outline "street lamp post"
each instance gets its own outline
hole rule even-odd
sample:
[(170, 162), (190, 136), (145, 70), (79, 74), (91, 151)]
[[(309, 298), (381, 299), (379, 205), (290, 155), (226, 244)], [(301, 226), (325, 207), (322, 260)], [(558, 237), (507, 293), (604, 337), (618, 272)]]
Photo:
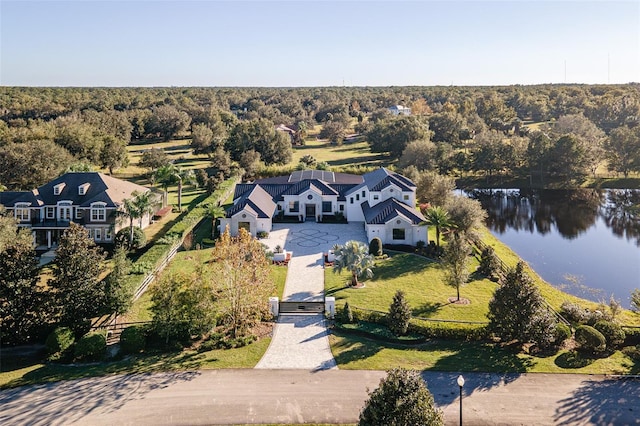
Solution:
[(462, 375), (459, 375), (457, 379), (457, 383), (459, 387), (460, 393), (460, 423), (459, 421), (460, 426), (462, 426), (462, 389), (464, 385), (465, 381)]

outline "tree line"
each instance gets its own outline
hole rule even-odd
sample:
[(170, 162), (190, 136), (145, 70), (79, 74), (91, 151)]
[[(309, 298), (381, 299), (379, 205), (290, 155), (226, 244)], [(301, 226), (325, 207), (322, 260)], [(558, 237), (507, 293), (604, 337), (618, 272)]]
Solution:
[[(640, 168), (639, 130), (640, 110), (640, 85), (553, 85), (489, 87), (372, 87), (272, 88), (32, 88), (0, 87), (0, 183), (10, 189), (29, 189), (39, 185), (79, 162), (114, 171), (127, 164), (126, 145), (145, 140), (167, 140), (178, 137), (190, 137), (195, 152), (210, 155), (215, 169), (223, 170), (231, 161), (250, 171), (255, 171), (258, 164), (286, 164), (292, 160), (289, 135), (274, 130), (276, 125), (283, 124), (297, 130), (294, 143), (302, 143), (308, 130), (317, 125), (322, 125), (320, 137), (340, 142), (350, 131), (367, 135), (373, 151), (388, 153), (391, 159), (403, 167), (414, 165), (421, 170), (429, 168), (444, 173), (526, 176), (545, 184), (549, 179), (571, 184), (592, 173), (605, 158), (611, 171), (627, 176)], [(412, 107), (412, 117), (392, 117), (387, 108), (395, 103)], [(547, 123), (536, 127), (526, 126), (530, 122)]]

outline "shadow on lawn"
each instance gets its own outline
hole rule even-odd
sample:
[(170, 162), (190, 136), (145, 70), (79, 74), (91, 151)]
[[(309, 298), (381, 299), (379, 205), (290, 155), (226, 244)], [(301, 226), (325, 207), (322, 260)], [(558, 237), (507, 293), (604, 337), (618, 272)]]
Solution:
[(419, 273), (423, 272), (427, 269), (434, 268), (438, 268), (439, 264), (417, 257), (410, 255), (406, 255), (399, 254), (390, 257), (384, 261), (384, 268), (373, 268), (374, 275), (371, 281), (383, 281), (392, 279), (400, 276)]
[(603, 380), (586, 380), (582, 382), (580, 387), (575, 390), (570, 397), (560, 401), (554, 417), (555, 423), (561, 425), (584, 424), (632, 424), (637, 423), (640, 416), (640, 380), (636, 378), (615, 378)]

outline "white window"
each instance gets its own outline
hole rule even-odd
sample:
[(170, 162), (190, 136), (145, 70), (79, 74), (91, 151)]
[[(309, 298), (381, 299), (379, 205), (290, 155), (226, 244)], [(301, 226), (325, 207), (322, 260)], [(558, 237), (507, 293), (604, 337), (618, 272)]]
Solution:
[(104, 222), (106, 219), (106, 204), (102, 203), (96, 203), (91, 206), (91, 221), (94, 222)]
[(85, 184), (78, 186), (78, 195), (85, 195), (90, 185), (89, 183), (85, 183)]
[(105, 231), (105, 241), (111, 241), (112, 239), (112, 230), (111, 228), (107, 228)]
[(404, 200), (407, 201), (409, 200), (409, 195), (405, 194), (403, 197)]
[(75, 211), (75, 215), (76, 219), (82, 219), (83, 217), (83, 210), (77, 207)]
[(94, 228), (94, 240), (96, 241), (100, 241), (102, 238), (102, 231), (100, 228), (96, 228), (95, 230)]
[(64, 201), (66, 202), (59, 202), (58, 205), (58, 220), (65, 221), (70, 221), (72, 217), (72, 207), (71, 202), (70, 202)]
[(377, 200), (379, 199), (379, 195), (378, 194), (374, 194), (373, 196), (373, 200)]
[(54, 219), (55, 217), (55, 208), (51, 206), (47, 206), (45, 209), (46, 213), (46, 219)]
[(29, 204), (19, 203), (15, 205), (15, 217), (18, 221), (22, 222), (26, 222), (30, 221), (30, 213)]

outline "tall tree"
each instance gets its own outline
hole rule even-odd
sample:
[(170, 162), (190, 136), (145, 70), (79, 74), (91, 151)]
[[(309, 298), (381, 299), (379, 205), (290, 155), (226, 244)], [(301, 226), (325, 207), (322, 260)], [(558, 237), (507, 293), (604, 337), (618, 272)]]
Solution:
[(408, 144), (413, 141), (423, 139), (429, 139), (430, 135), (428, 123), (425, 120), (418, 117), (406, 116), (402, 117), (378, 121), (366, 135), (368, 143), (369, 143), (373, 152), (388, 152), (392, 157), (396, 158), (400, 157)]
[(423, 203), (428, 203), (432, 206), (446, 206), (453, 195), (456, 187), (454, 178), (433, 172), (424, 172), (419, 174), (418, 179), (414, 181), (417, 186), (416, 194), (419, 200)]
[(186, 343), (192, 335), (197, 335), (211, 331), (216, 324), (216, 318), (217, 312), (215, 306), (216, 294), (208, 281), (201, 278), (206, 275), (195, 273), (190, 275), (183, 273), (173, 273), (169, 275), (163, 275), (158, 282), (151, 290), (151, 311), (153, 316), (152, 323), (153, 328), (159, 336), (164, 337), (166, 345), (171, 341)]
[(247, 334), (254, 325), (268, 314), (268, 298), (275, 289), (275, 284), (271, 278), (268, 259), (260, 242), (252, 237), (246, 230), (241, 228), (237, 237), (231, 237), (228, 229), (219, 237), (212, 254), (212, 276), (215, 276), (215, 281), (220, 297), (220, 314), (233, 337), (241, 336)]
[(454, 233), (452, 237), (445, 248), (443, 259), (443, 265), (445, 268), (445, 281), (447, 285), (456, 288), (457, 294), (457, 301), (460, 301), (460, 287), (467, 283), (470, 275), (468, 268), (469, 255), (471, 252), (471, 248), (464, 234), (458, 233)]
[(129, 160), (128, 153), (126, 149), (126, 142), (113, 136), (109, 135), (104, 137), (102, 151), (100, 154), (100, 165), (109, 169), (109, 173), (113, 175), (113, 170), (118, 168), (125, 167), (129, 164)]
[(226, 213), (223, 207), (213, 204), (209, 204), (207, 207), (207, 215), (212, 221), (212, 238), (215, 234), (216, 224), (217, 219), (224, 217)]
[(177, 134), (187, 129), (191, 122), (191, 118), (184, 111), (180, 111), (175, 107), (171, 105), (160, 105), (152, 109), (152, 113), (147, 122), (145, 128), (148, 134), (159, 134), (166, 142)]
[(0, 144), (0, 180), (10, 190), (30, 190), (44, 184), (60, 175), (74, 160), (73, 156), (64, 148), (49, 140), (29, 140), (19, 143)]
[(626, 179), (630, 172), (636, 172), (640, 171), (640, 126), (637, 126), (632, 129), (626, 126), (614, 129), (611, 133), (606, 143), (606, 147), (608, 164), (609, 169), (616, 172), (622, 173)]
[(32, 245), (32, 238), (30, 232), (24, 228), (18, 231), (17, 226), (14, 219), (0, 216), (0, 272), (0, 326), (0, 343), (11, 344), (26, 343), (30, 341), (37, 326), (46, 322), (48, 310), (46, 306), (46, 300), (45, 293), (39, 285), (39, 271), (36, 253)]
[(399, 368), (388, 371), (387, 376), (381, 380), (378, 388), (371, 392), (359, 417), (359, 426), (377, 426), (381, 425), (398, 426), (411, 426), (422, 425), (439, 426), (444, 425), (444, 417), (442, 411), (437, 408), (432, 395), (427, 388), (425, 383), (418, 372)]
[(373, 277), (374, 257), (369, 254), (367, 245), (355, 240), (351, 240), (342, 245), (335, 245), (333, 248), (335, 256), (335, 260), (333, 268), (334, 273), (341, 273), (344, 269), (352, 273), (351, 285), (355, 287), (359, 285), (358, 277), (365, 275), (369, 278)]
[(128, 311), (133, 301), (133, 297), (134, 289), (128, 283), (127, 279), (128, 275), (131, 270), (132, 263), (127, 257), (127, 253), (124, 248), (118, 247), (114, 252), (112, 260), (113, 266), (111, 271), (104, 281), (107, 298), (106, 304), (110, 312), (121, 315)]
[(129, 220), (129, 239), (128, 250), (132, 250), (133, 246), (134, 231), (133, 229), (135, 220), (141, 217), (141, 215), (137, 205), (136, 204), (135, 199), (139, 194), (136, 190), (132, 194), (132, 198), (125, 199), (120, 207), (117, 212), (119, 219), (125, 220)]
[(72, 222), (60, 239), (59, 245), (56, 251), (55, 266), (53, 273), (53, 279), (49, 280), (48, 285), (52, 289), (55, 302), (60, 315), (60, 324), (68, 326), (78, 332), (85, 332), (90, 319), (102, 313), (105, 306), (106, 295), (104, 286), (99, 277), (104, 269), (103, 263), (105, 256), (102, 250), (89, 236), (85, 228)]
[(155, 176), (156, 172), (159, 168), (171, 164), (168, 156), (163, 149), (159, 148), (152, 148), (144, 151), (138, 164), (141, 168), (142, 167), (149, 169), (149, 173), (152, 177), (153, 183), (155, 183)]
[(445, 207), (449, 215), (450, 222), (454, 225), (453, 230), (456, 233), (463, 233), (470, 237), (475, 237), (478, 230), (482, 229), (487, 214), (478, 200), (473, 199), (460, 195), (453, 195), (448, 201)]
[(515, 268), (511, 270), (496, 291), (489, 304), (489, 312), (487, 316), (489, 320), (489, 329), (504, 342), (515, 340), (523, 343), (534, 342), (546, 347), (553, 341), (556, 321), (546, 308), (540, 292), (524, 269), (524, 264), (520, 261)]

